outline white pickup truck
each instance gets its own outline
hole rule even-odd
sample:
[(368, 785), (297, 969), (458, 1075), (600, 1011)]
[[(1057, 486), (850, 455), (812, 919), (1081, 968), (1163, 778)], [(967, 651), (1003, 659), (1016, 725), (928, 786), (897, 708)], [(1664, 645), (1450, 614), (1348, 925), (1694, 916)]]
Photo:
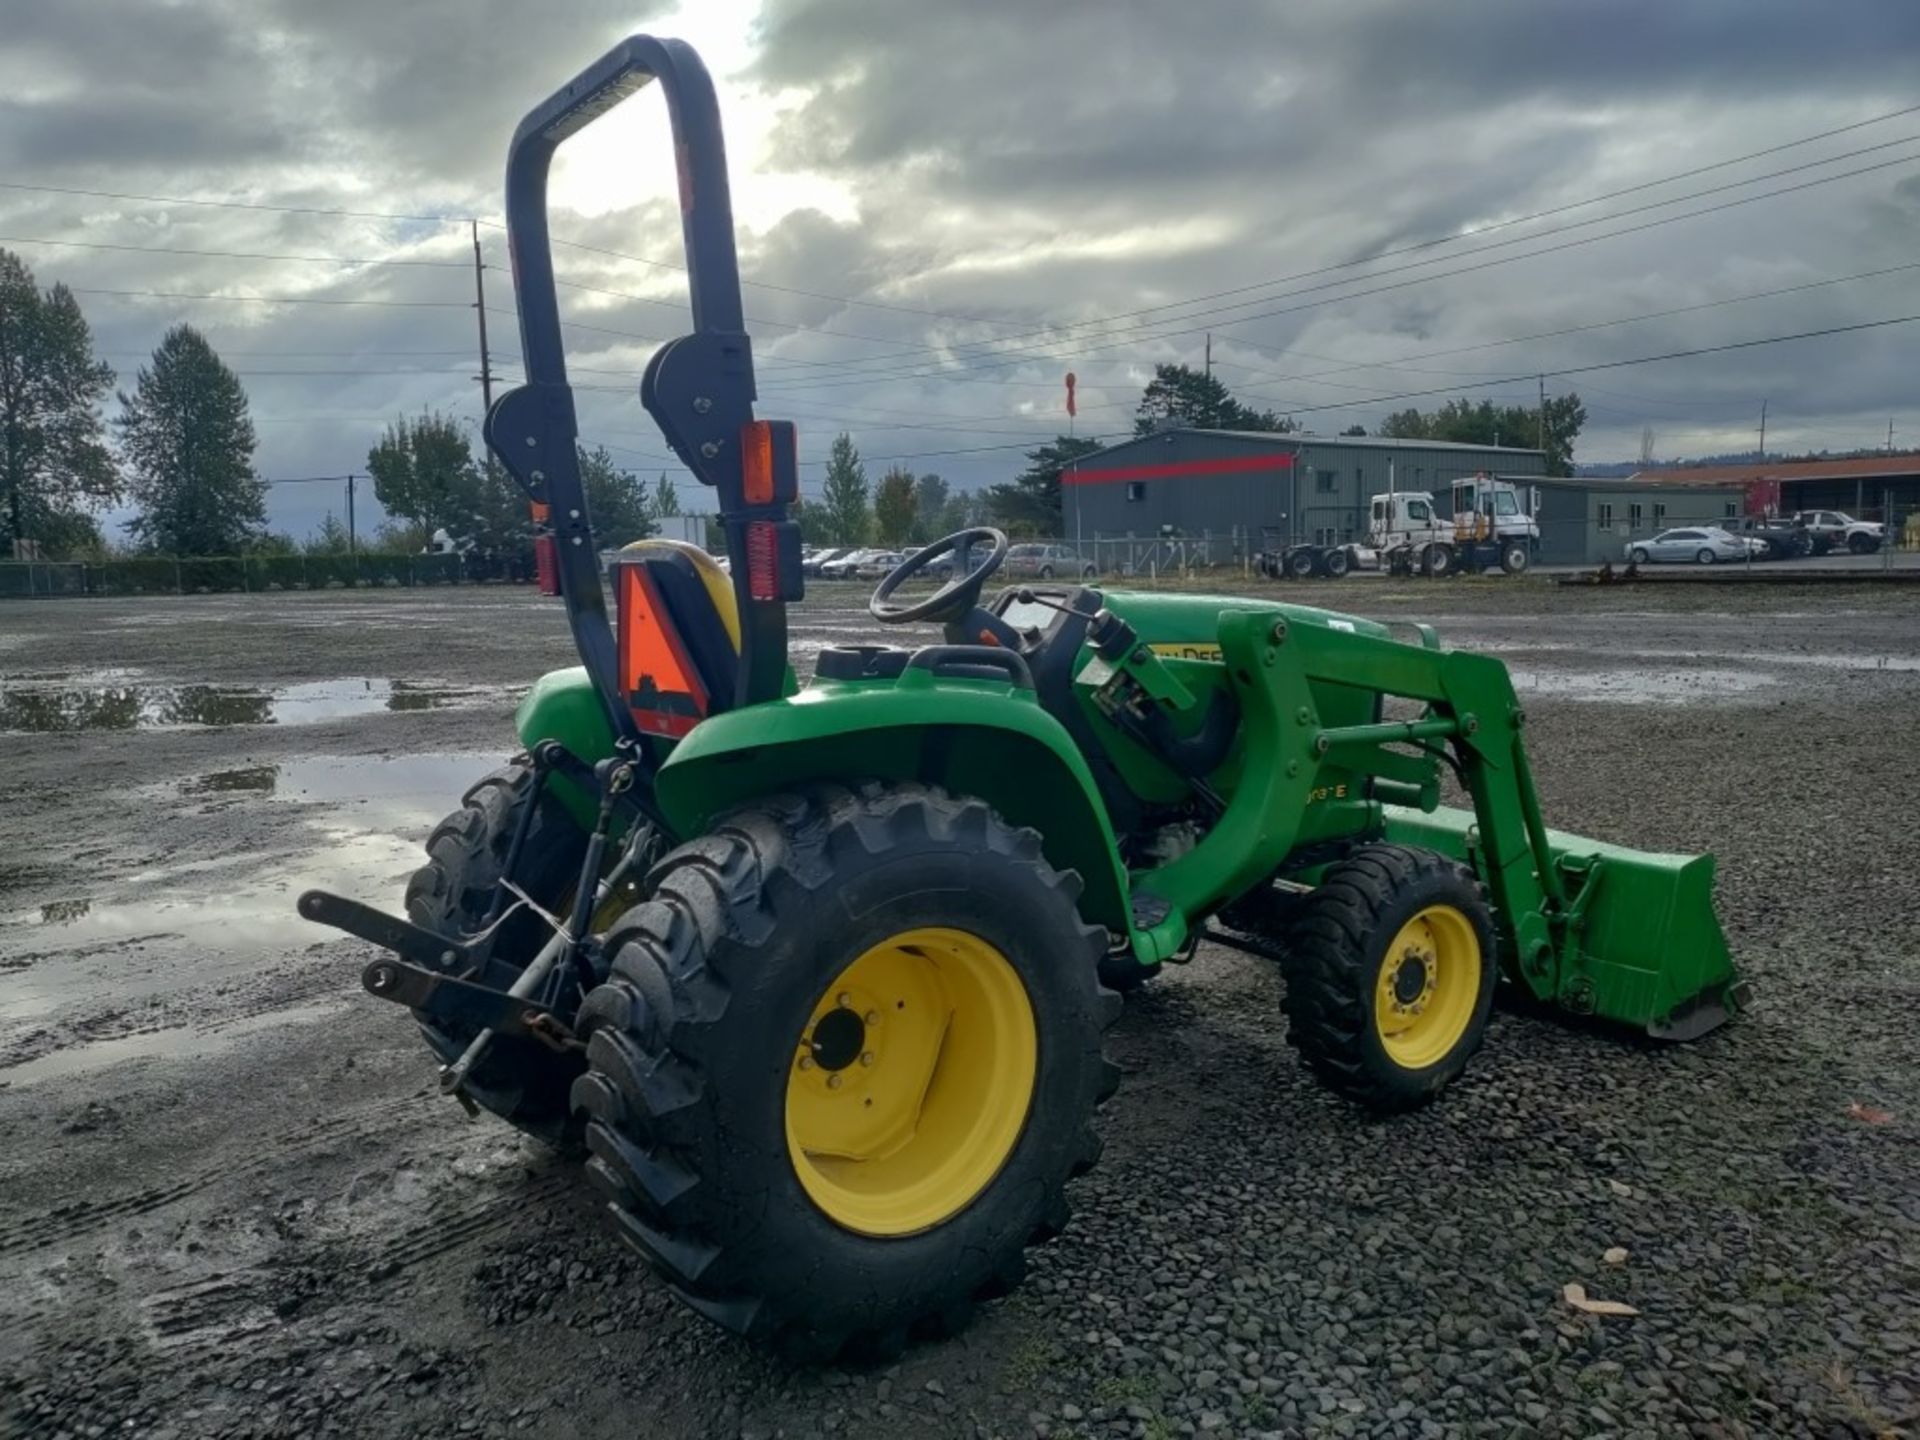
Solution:
[(1843, 512), (1832, 510), (1809, 510), (1795, 513), (1792, 522), (1805, 528), (1811, 538), (1814, 555), (1825, 554), (1837, 547), (1843, 547), (1855, 554), (1869, 554), (1878, 551), (1884, 542), (1884, 524), (1857, 520)]

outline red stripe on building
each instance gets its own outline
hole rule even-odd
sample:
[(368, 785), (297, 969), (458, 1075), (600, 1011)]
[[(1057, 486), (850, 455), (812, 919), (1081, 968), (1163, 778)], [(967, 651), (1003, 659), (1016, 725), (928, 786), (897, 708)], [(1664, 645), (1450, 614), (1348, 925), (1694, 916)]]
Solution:
[(1241, 456), (1218, 459), (1096, 469), (1070, 469), (1062, 474), (1062, 483), (1066, 485), (1102, 483), (1290, 469), (1296, 460), (1292, 453), (1281, 453)]

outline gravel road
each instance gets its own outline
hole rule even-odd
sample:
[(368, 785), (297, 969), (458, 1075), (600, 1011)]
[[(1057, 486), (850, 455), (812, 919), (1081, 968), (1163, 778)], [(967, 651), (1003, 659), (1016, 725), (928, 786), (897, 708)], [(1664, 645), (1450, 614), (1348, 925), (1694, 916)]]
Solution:
[[(557, 607), (508, 591), (8, 603), (0, 624), (0, 1434), (95, 1436), (1007, 1436), (1888, 1436), (1920, 1426), (1920, 1082), (1906, 1005), (1919, 1002), (1920, 594), (1864, 589), (1665, 587), (1573, 592), (1534, 581), (1302, 589), (1388, 619), (1432, 619), (1450, 643), (1503, 651), (1528, 698), (1534, 764), (1551, 824), (1643, 847), (1718, 852), (1720, 905), (1757, 1008), (1702, 1044), (1668, 1049), (1503, 1011), (1466, 1079), (1422, 1114), (1370, 1124), (1318, 1090), (1287, 1048), (1272, 967), (1210, 946), (1132, 1001), (1111, 1042), (1127, 1081), (1102, 1116), (1106, 1158), (1075, 1187), (1076, 1222), (966, 1335), (878, 1369), (786, 1370), (682, 1311), (602, 1227), (586, 1185), (530, 1142), (444, 1102), (405, 1017), (359, 992), (367, 948), (298, 922), (292, 897), (316, 883), (395, 905), (420, 840), (468, 781), (513, 747), (508, 716), (519, 689), (570, 653)], [(822, 595), (796, 616), (798, 651), (871, 633), (854, 594)], [(1570, 1281), (1641, 1314), (1607, 1319), (1575, 1313), (1561, 1293)]]

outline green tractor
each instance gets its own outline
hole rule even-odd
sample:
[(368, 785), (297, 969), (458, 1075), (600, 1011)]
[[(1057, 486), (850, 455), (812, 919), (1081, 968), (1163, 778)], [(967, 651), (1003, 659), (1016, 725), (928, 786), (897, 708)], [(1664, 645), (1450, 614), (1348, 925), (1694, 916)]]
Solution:
[[(367, 992), (411, 1008), (454, 1096), (585, 1157), (613, 1222), (688, 1305), (724, 1327), (802, 1357), (893, 1353), (914, 1334), (951, 1332), (1022, 1278), (1024, 1249), (1067, 1225), (1067, 1182), (1097, 1159), (1093, 1114), (1118, 1078), (1101, 1045), (1125, 992), (1189, 956), (1203, 935), (1271, 956), (1282, 967), (1290, 1037), (1321, 1081), (1368, 1111), (1401, 1112), (1429, 1101), (1461, 1072), (1480, 1043), (1496, 989), (1676, 1041), (1702, 1035), (1736, 1012), (1744, 995), (1712, 907), (1713, 859), (1640, 853), (1548, 830), (1537, 807), (1516, 691), (1498, 659), (1442, 649), (1435, 634), (1272, 601), (1049, 584), (986, 591), (1008, 548), (998, 531), (971, 529), (914, 554), (879, 584), (869, 606), (878, 624), (937, 623), (940, 642), (827, 648), (803, 687), (788, 662), (787, 606), (802, 597), (793, 427), (755, 418), (718, 110), (708, 73), (684, 43), (633, 37), (529, 115), (510, 150), (508, 208), (528, 383), (493, 405), (486, 441), (545, 517), (581, 663), (539, 680), (517, 714), (521, 758), (479, 782), (431, 837), (402, 919), (320, 891), (301, 897), (301, 913), (383, 947), (362, 976)], [(650, 80), (661, 84), (674, 127), (695, 332), (655, 353), (640, 394), (678, 457), (716, 492), (732, 573), (691, 547), (647, 541), (614, 559), (610, 616), (581, 487), (546, 223), (547, 167), (562, 139)], [(1469, 807), (1440, 804), (1450, 778)]]

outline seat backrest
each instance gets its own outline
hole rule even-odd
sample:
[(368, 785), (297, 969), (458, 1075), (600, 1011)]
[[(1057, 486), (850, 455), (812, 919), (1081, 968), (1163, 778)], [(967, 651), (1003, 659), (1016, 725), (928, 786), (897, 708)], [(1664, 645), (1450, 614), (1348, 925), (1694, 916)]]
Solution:
[(650, 538), (624, 548), (612, 561), (617, 610), (619, 672), (622, 695), (642, 733), (678, 739), (702, 719), (731, 707), (736, 680), (740, 631), (737, 601), (730, 580), (708, 553), (686, 542)]

